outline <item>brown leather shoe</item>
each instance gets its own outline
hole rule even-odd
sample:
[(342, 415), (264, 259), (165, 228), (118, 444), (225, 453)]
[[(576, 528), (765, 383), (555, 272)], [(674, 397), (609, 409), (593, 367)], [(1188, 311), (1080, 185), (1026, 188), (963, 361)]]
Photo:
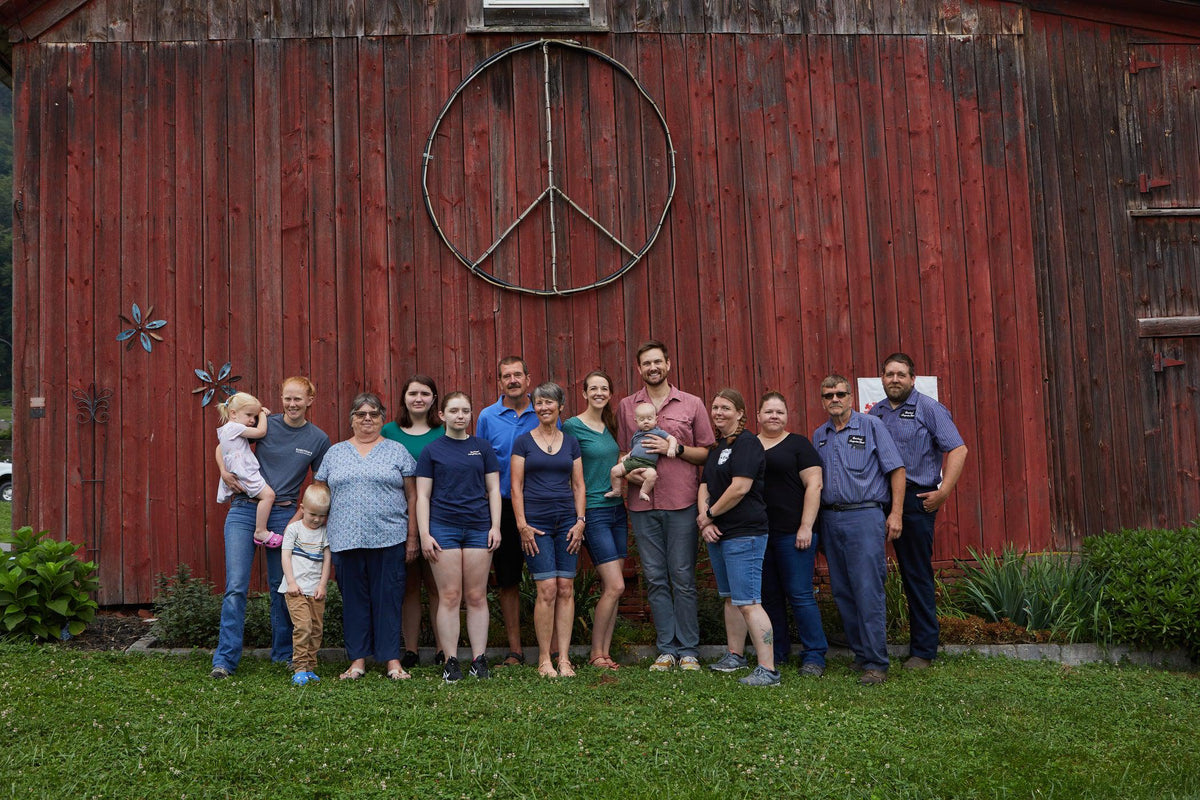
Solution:
[(876, 685), (884, 683), (887, 679), (887, 675), (884, 671), (872, 669), (866, 669), (859, 679), (859, 685)]
[(927, 669), (931, 666), (932, 662), (931, 660), (915, 656), (913, 656), (904, 662), (903, 667), (910, 670), (918, 670)]

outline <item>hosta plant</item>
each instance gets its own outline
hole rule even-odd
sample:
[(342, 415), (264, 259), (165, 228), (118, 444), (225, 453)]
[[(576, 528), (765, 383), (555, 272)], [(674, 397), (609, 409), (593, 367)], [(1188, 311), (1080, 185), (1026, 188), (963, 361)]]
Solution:
[(11, 534), (0, 535), (0, 541), (10, 545), (10, 551), (0, 553), (0, 637), (48, 640), (80, 633), (93, 618), (98, 606), (92, 595), (99, 587), (95, 563), (81, 561), (76, 555), (79, 545), (68, 541), (58, 541), (48, 537), (48, 532), (36, 533), (29, 527), (24, 527)]

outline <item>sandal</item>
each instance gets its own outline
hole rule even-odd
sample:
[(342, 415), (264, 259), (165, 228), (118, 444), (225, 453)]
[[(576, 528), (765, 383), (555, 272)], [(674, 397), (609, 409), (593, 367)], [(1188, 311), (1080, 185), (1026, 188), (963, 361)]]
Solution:
[(538, 672), (541, 677), (546, 677), (555, 678), (559, 676), (558, 672), (551, 663), (548, 662), (544, 663), (540, 663), (538, 667)]
[(506, 656), (500, 665), (501, 666), (515, 666), (524, 665), (526, 661), (524, 653), (518, 653), (514, 651), (510, 651)]
[(601, 655), (593, 658), (589, 661), (589, 664), (600, 669), (615, 671), (619, 669), (619, 665), (611, 658), (605, 655)]
[(357, 680), (361, 678), (365, 675), (365, 670), (357, 668), (351, 668), (339, 675), (339, 680)]
[(387, 678), (394, 681), (405, 680), (409, 679), (412, 676), (402, 668), (392, 670), (387, 673)]
[(558, 674), (563, 677), (575, 677), (576, 674), (570, 661), (564, 658), (558, 661)]

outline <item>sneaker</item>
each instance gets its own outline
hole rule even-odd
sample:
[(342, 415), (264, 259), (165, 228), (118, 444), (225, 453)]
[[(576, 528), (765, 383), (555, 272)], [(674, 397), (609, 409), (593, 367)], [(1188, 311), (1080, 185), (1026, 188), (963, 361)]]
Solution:
[(767, 669), (759, 664), (750, 674), (740, 679), (739, 683), (743, 685), (754, 686), (772, 686), (779, 685), (781, 681), (780, 672)]
[(701, 666), (699, 660), (694, 656), (685, 656), (680, 659), (679, 666), (681, 670), (688, 671), (701, 671)]
[(463, 675), (457, 658), (452, 655), (445, 663), (443, 670), (443, 680), (447, 683), (453, 683), (462, 679)]
[(224, 667), (214, 667), (210, 673), (210, 677), (213, 679), (223, 679), (231, 676), (231, 671)]
[(813, 677), (822, 677), (826, 669), (821, 664), (814, 662), (805, 662), (799, 669), (799, 674), (802, 676)]
[(306, 685), (310, 679), (309, 677), (310, 673), (303, 671), (299, 671), (294, 674), (291, 682), (298, 686)]
[(738, 654), (728, 651), (721, 659), (709, 665), (709, 669), (715, 671), (725, 673), (731, 673), (743, 669), (749, 668), (749, 663), (743, 655)]
[(859, 679), (859, 685), (876, 685), (883, 684), (887, 678), (886, 672), (874, 669), (865, 669)]
[(446, 660), (444, 652), (440, 650), (435, 653), (434, 664), (440, 666), (445, 664)]
[(490, 676), (488, 664), (486, 656), (481, 654), (472, 660), (469, 671), (470, 675), (478, 679), (488, 679)]
[(419, 663), (419, 653), (409, 650), (405, 650), (401, 659), (401, 667), (405, 670), (410, 670)]
[(927, 669), (932, 665), (932, 660), (916, 656), (912, 656), (908, 660), (904, 662), (903, 667), (909, 670), (918, 670)]
[(660, 654), (649, 668), (650, 671), (654, 671), (663, 672), (670, 671), (676, 666), (676, 658), (673, 654), (665, 653)]

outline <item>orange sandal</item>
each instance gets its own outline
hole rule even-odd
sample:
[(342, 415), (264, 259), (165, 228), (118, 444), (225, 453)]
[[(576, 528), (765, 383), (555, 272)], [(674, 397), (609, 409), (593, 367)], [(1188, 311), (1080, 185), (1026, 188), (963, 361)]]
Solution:
[(600, 669), (615, 671), (619, 669), (619, 665), (609, 656), (602, 655), (592, 658), (589, 662), (589, 664)]

